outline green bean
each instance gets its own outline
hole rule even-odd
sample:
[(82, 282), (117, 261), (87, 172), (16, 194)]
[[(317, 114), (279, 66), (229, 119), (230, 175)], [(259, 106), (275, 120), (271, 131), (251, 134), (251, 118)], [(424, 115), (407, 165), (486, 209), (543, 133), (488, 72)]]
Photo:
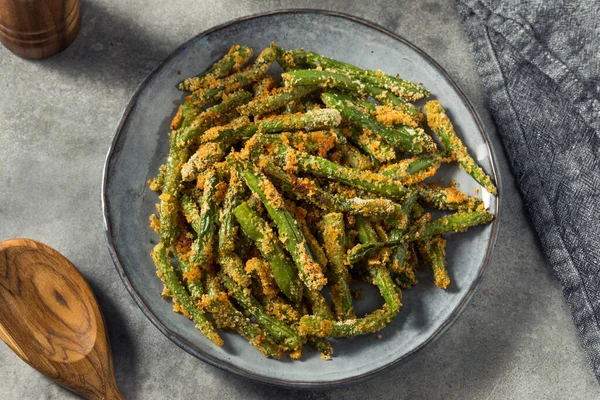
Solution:
[(301, 99), (310, 93), (316, 90), (316, 86), (313, 87), (307, 86), (292, 88), (282, 88), (276, 91), (276, 93), (265, 95), (254, 99), (244, 106), (240, 108), (240, 113), (243, 115), (255, 116), (256, 115), (264, 114), (277, 109), (295, 100)]
[(294, 329), (268, 314), (263, 307), (252, 295), (245, 292), (243, 288), (235, 283), (232, 279), (225, 275), (221, 274), (220, 276), (223, 283), (231, 295), (238, 303), (243, 308), (256, 319), (257, 323), (267, 330), (274, 339), (281, 345), (288, 349), (293, 350), (297, 349), (302, 346), (303, 342), (302, 338)]
[(382, 198), (371, 199), (369, 198), (347, 197), (341, 194), (334, 194), (327, 190), (320, 187), (315, 181), (308, 178), (292, 178), (277, 166), (272, 163), (267, 163), (264, 168), (267, 175), (287, 192), (296, 197), (305, 200), (318, 207), (324, 210), (332, 210), (341, 212), (345, 212), (355, 215), (360, 214), (368, 217), (381, 218), (390, 218), (395, 221), (403, 218), (403, 213), (399, 205), (390, 200)]
[(247, 117), (242, 117), (232, 122), (231, 124), (213, 128), (209, 130), (202, 136), (201, 143), (225, 141), (234, 141), (249, 138), (257, 132), (270, 133), (298, 130), (302, 129), (307, 130), (316, 130), (339, 125), (341, 120), (338, 110), (326, 109), (319, 110), (309, 111), (303, 114), (284, 115), (260, 120), (255, 123), (251, 123)]
[(465, 231), (470, 227), (476, 226), (490, 222), (495, 217), (486, 210), (480, 209), (472, 211), (467, 211), (459, 212), (432, 220), (427, 220), (422, 224), (418, 224), (415, 228), (410, 230), (403, 238), (396, 240), (391, 240), (384, 242), (377, 242), (365, 243), (357, 245), (349, 251), (348, 258), (349, 262), (355, 262), (375, 250), (385, 247), (389, 247), (396, 246), (406, 241), (410, 241), (425, 240), (437, 235), (454, 232), (460, 232)]
[[(175, 255), (181, 270), (183, 274), (184, 280), (193, 300), (199, 301), (203, 293), (201, 285), (201, 275), (200, 266), (196, 264), (190, 263), (189, 258), (175, 251)], [(202, 228), (200, 221), (201, 221), (200, 213), (197, 206), (197, 194), (184, 193), (181, 198), (181, 205), (182, 211), (186, 219), (192, 228), (196, 233), (200, 232)]]
[(416, 154), (425, 150), (431, 152), (436, 150), (435, 142), (420, 128), (416, 128), (405, 125), (399, 125), (394, 128), (388, 127), (362, 111), (353, 102), (349, 96), (340, 92), (333, 91), (329, 91), (322, 94), (322, 100), (327, 106), (338, 110), (343, 118), (347, 118), (355, 124), (365, 128), (371, 131), (387, 142), (405, 151)]
[(230, 173), (229, 185), (224, 200), (219, 219), (218, 244), (218, 261), (224, 273), (231, 277), (241, 286), (246, 287), (250, 286), (250, 278), (245, 272), (243, 263), (239, 255), (235, 253), (236, 249), (236, 240), (238, 237), (238, 227), (233, 215), (233, 209), (240, 204), (242, 195), (245, 193), (244, 187), (236, 170), (232, 169)]
[(219, 180), (214, 170), (208, 170), (205, 175), (204, 187), (201, 202), (201, 207), (197, 229), (197, 236), (192, 245), (192, 250), (190, 258), (191, 265), (198, 265), (205, 269), (209, 269), (207, 264), (213, 256), (214, 244), (217, 232), (218, 212), (218, 208), (215, 197)]
[(354, 125), (343, 132), (348, 134), (348, 140), (375, 159), (376, 160), (383, 163), (391, 161), (396, 158), (396, 152), (393, 146), (384, 141), (378, 136), (371, 131), (371, 130)]
[(260, 138), (266, 143), (277, 143), (289, 145), (300, 151), (305, 151), (313, 154), (316, 153), (321, 156), (325, 156), (329, 150), (342, 143), (345, 139), (344, 137), (340, 138), (335, 132), (333, 128), (329, 130), (321, 130), (309, 132), (298, 131), (294, 132), (284, 132), (280, 134), (274, 134), (264, 135)]
[(352, 296), (350, 289), (350, 277), (346, 261), (345, 246), (346, 240), (344, 219), (342, 213), (336, 212), (326, 214), (323, 218), (322, 229), (322, 234), (325, 250), (330, 261), (329, 278), (331, 284), (331, 294), (334, 310), (339, 320), (355, 319)]
[(409, 185), (420, 182), (429, 177), (433, 176), (446, 158), (437, 154), (426, 154), (428, 155), (417, 156), (402, 160), (396, 163), (387, 165), (380, 170), (381, 174)]
[(469, 152), (455, 132), (451, 122), (441, 104), (437, 100), (433, 100), (426, 103), (425, 110), (429, 127), (437, 134), (448, 152), (449, 151), (459, 164), (472, 178), (489, 192), (494, 195), (497, 193), (497, 189), (490, 178), (468, 153)]
[(358, 80), (354, 80), (346, 75), (332, 71), (318, 70), (296, 70), (282, 74), (282, 77), (290, 87), (310, 87), (335, 88), (347, 90), (354, 92), (360, 95), (368, 95), (384, 103), (398, 106), (402, 105), (406, 105), (406, 102), (400, 99), (390, 92), (375, 86), (367, 84)]
[(487, 223), (493, 220), (494, 216), (486, 210), (482, 209), (472, 211), (458, 212), (453, 214), (435, 219), (425, 224), (422, 229), (412, 233), (409, 233), (408, 240), (421, 240), (445, 233), (466, 231), (470, 227)]
[(336, 338), (357, 336), (376, 332), (384, 328), (394, 318), (395, 314), (386, 309), (384, 304), (384, 309), (376, 310), (362, 318), (339, 321), (328, 320), (314, 315), (306, 315), (302, 317), (299, 326), (300, 332), (304, 335), (310, 335), (318, 337), (331, 337)]
[(291, 58), (295, 64), (305, 64), (315, 68), (319, 67), (327, 69), (332, 69), (342, 71), (346, 73), (352, 77), (356, 77), (369, 83), (385, 88), (398, 95), (411, 101), (420, 99), (429, 96), (429, 92), (420, 85), (404, 80), (400, 78), (387, 75), (381, 71), (365, 70), (351, 64), (325, 57), (315, 53), (301, 49), (293, 50), (280, 57), (284, 57)]
[(325, 285), (326, 281), (321, 267), (315, 260), (306, 239), (300, 230), (295, 220), (286, 208), (282, 197), (273, 185), (262, 173), (252, 170), (246, 165), (242, 174), (249, 188), (260, 197), (269, 215), (273, 220), (277, 226), (279, 231), (279, 237), (292, 257), (298, 269), (300, 277), (307, 287), (312, 290), (319, 290)]
[(303, 217), (299, 217), (298, 215), (295, 215), (295, 219), (297, 223), (298, 227), (302, 233), (311, 252), (315, 260), (320, 266), (323, 272), (327, 272), (328, 259), (323, 249), (318, 241), (310, 230), (306, 221)]
[(350, 167), (355, 168), (361, 170), (372, 170), (375, 166), (375, 164), (371, 158), (361, 153), (359, 149), (348, 143), (345, 144), (337, 145), (336, 150), (340, 151), (345, 161)]
[(321, 354), (321, 358), (324, 360), (330, 360), (331, 356), (334, 352), (331, 344), (326, 338), (308, 337), (307, 342), (315, 347)]
[(294, 264), (284, 252), (274, 234), (265, 221), (260, 218), (256, 212), (251, 209), (245, 201), (233, 210), (233, 214), (247, 236), (255, 242), (259, 251), (271, 267), (276, 282), (281, 290), (292, 302), (296, 303), (300, 301), (302, 294), (302, 286), (297, 274), (296, 268)]
[(275, 60), (275, 54), (272, 49), (266, 47), (258, 56), (253, 65), (246, 68), (223, 79), (213, 83), (209, 88), (200, 88), (191, 94), (190, 100), (195, 106), (200, 108), (213, 101), (223, 96), (248, 86), (261, 79)]
[[(188, 158), (190, 150), (185, 147), (180, 149), (177, 145), (179, 135), (178, 131), (171, 131), (169, 153), (165, 164), (164, 181), (159, 199), (160, 226), (159, 231), (162, 242), (169, 246), (179, 231), (177, 224), (176, 217), (179, 209), (177, 200), (179, 196), (179, 188), (181, 181), (181, 169), (183, 165)], [(190, 119), (186, 117), (183, 122), (186, 122)]]
[(447, 288), (450, 282), (445, 266), (445, 253), (446, 241), (439, 234), (429, 239), (420, 241), (419, 244), (419, 250), (432, 269), (434, 276), (434, 281), (436, 286), (443, 289)]
[(209, 108), (198, 116), (192, 123), (177, 131), (176, 146), (181, 147), (185, 147), (192, 141), (201, 136), (206, 130), (215, 125), (216, 122), (221, 121), (228, 112), (248, 102), (251, 99), (252, 95), (244, 90), (239, 90), (224, 98), (222, 102)]
[(196, 325), (203, 333), (206, 337), (218, 346), (222, 346), (224, 344), (222, 340), (212, 324), (206, 317), (204, 313), (196, 306), (179, 281), (174, 269), (168, 256), (167, 251), (163, 243), (159, 243), (154, 248), (152, 252), (152, 256), (157, 268), (157, 273), (169, 291), (172, 298), (175, 303), (180, 305), (188, 316), (193, 320)]
[(253, 87), (254, 98), (265, 96), (267, 96), (271, 90), (275, 87), (276, 83), (272, 75), (268, 75), (263, 78), (255, 83)]
[(222, 291), (220, 279), (216, 276), (207, 276), (207, 295), (204, 296), (203, 301), (207, 309), (213, 316), (216, 323), (219, 328), (229, 328), (234, 330), (246, 339), (262, 353), (265, 357), (279, 358), (282, 353), (282, 349), (261, 326), (253, 323), (232, 305), (226, 293)]
[(178, 85), (181, 90), (194, 91), (211, 85), (215, 79), (223, 78), (233, 72), (237, 72), (253, 55), (253, 49), (247, 46), (232, 46), (227, 54), (221, 59), (214, 63), (210, 69), (198, 76), (186, 79)]
[(368, 171), (364, 171), (339, 165), (325, 158), (319, 157), (296, 151), (286, 146), (280, 145), (276, 145), (274, 150), (279, 162), (287, 166), (283, 168), (296, 169), (318, 176), (323, 177), (365, 190), (367, 192), (395, 199), (401, 198), (407, 194), (407, 189), (400, 183), (382, 175)]
[(334, 315), (327, 302), (324, 296), (317, 290), (311, 290), (305, 287), (304, 290), (304, 298), (306, 298), (310, 304), (313, 314), (326, 319), (335, 319)]
[(181, 173), (182, 175), (182, 180), (188, 182), (196, 179), (198, 175), (204, 171), (213, 164), (220, 161), (225, 157), (228, 146), (224, 143), (211, 143), (202, 144), (198, 149), (182, 167)]
[(437, 209), (446, 210), (462, 210), (471, 211), (475, 210), (482, 205), (482, 201), (476, 197), (470, 196), (453, 187), (444, 187), (434, 184), (422, 184), (416, 185), (420, 200), (427, 205)]
[(167, 165), (163, 164), (159, 167), (159, 171), (157, 174), (154, 178), (149, 179), (148, 184), (150, 189), (154, 191), (160, 191), (164, 185), (165, 179), (166, 166)]
[[(397, 313), (401, 306), (401, 295), (400, 290), (393, 281), (389, 272), (381, 262), (370, 262), (366, 263), (366, 269), (370, 278), (379, 289), (384, 300), (391, 313)], [(356, 226), (358, 233), (358, 237), (363, 244), (377, 243), (378, 239), (377, 234), (368, 220), (361, 216), (356, 216)], [(373, 257), (378, 257), (375, 253)]]

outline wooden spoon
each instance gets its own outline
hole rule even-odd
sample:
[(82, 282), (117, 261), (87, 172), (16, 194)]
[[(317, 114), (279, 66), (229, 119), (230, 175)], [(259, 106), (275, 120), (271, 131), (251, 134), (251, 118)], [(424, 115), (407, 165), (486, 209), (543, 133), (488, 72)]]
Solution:
[(11, 239), (0, 243), (0, 338), (20, 357), (31, 366), (67, 388), (89, 399), (123, 399), (116, 385), (111, 354), (103, 318), (95, 298), (88, 284), (76, 267), (57, 251), (44, 244), (28, 239)]

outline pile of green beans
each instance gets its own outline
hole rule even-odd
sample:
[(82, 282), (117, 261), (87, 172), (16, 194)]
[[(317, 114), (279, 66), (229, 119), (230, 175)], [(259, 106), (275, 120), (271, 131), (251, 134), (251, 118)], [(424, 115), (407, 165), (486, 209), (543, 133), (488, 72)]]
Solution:
[[(161, 238), (151, 254), (164, 287), (163, 296), (172, 298), (173, 309), (192, 320), (207, 338), (220, 347), (224, 344), (217, 328), (235, 330), (267, 357), (301, 357), (304, 344), (314, 346), (326, 360), (334, 353), (328, 338), (348, 337), (376, 332), (385, 327), (402, 309), (402, 291), (417, 284), (417, 266), (428, 265), (435, 285), (443, 289), (451, 285), (445, 263), (446, 234), (489, 222), (493, 219), (479, 197), (430, 182), (441, 164), (455, 163), (494, 196), (497, 189), (458, 137), (442, 105), (436, 100), (426, 102), (422, 110), (414, 103), (430, 94), (423, 86), (379, 71), (367, 70), (300, 49), (286, 51), (273, 44), (250, 62), (255, 51), (247, 46), (235, 46), (208, 70), (181, 83), (179, 89), (190, 92), (171, 122), (170, 150), (156, 177), (150, 180), (150, 187), (159, 193), (156, 213), (150, 216), (151, 226)], [(360, 317), (355, 314), (352, 283), (362, 280), (377, 287), (383, 300), (382, 307)], [(281, 83), (267, 72), (275, 62), (282, 67)], [(431, 210), (441, 210), (445, 215), (432, 219)]]

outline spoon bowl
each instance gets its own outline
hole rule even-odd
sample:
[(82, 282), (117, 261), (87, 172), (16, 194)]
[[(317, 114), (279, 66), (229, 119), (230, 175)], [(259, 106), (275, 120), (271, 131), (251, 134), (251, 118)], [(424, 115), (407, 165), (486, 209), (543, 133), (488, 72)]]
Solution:
[(111, 352), (102, 315), (92, 291), (85, 279), (75, 266), (57, 251), (44, 244), (28, 239), (11, 239), (0, 243), (0, 330), (0, 337), (17, 355), (31, 366), (67, 388), (89, 399), (123, 399), (115, 383)]

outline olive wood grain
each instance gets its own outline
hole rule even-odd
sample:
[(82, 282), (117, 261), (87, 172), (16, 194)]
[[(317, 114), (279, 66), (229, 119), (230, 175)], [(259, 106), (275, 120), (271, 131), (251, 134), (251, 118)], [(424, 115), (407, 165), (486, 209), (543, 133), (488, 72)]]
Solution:
[(39, 59), (49, 57), (67, 48), (73, 41), (79, 32), (81, 21), (80, 0), (0, 0), (0, 41), (11, 51), (21, 57), (31, 59)]
[(111, 352), (102, 315), (91, 289), (82, 275), (64, 256), (46, 245), (29, 239), (11, 239), (0, 243), (0, 337), (17, 355), (34, 368), (53, 379), (60, 384), (90, 399), (123, 399), (115, 383)]

